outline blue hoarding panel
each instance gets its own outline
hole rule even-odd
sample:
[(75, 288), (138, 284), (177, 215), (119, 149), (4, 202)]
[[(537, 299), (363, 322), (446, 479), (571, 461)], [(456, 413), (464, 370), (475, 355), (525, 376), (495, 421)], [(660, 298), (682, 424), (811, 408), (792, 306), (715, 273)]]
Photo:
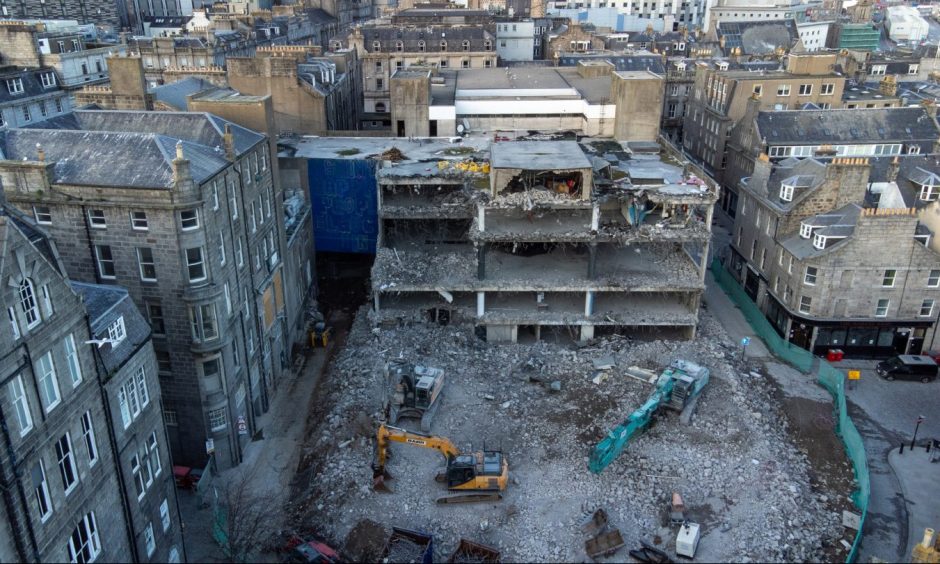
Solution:
[(315, 246), (317, 251), (363, 253), (375, 253), (378, 224), (375, 170), (373, 161), (345, 159), (308, 159), (308, 172), (311, 197)]

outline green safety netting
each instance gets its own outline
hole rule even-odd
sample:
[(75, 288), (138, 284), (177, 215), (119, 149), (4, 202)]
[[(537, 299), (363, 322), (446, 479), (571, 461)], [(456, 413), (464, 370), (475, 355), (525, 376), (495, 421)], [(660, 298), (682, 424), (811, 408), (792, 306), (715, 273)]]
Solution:
[[(848, 414), (844, 389), (846, 377), (843, 372), (833, 367), (826, 361), (819, 359), (817, 373), (817, 381), (832, 395), (836, 414), (836, 430), (844, 445), (848, 456), (852, 463), (857, 484), (857, 488), (851, 498), (861, 514), (861, 523), (846, 561), (855, 562), (866, 518), (870, 495), (870, 480), (865, 449), (861, 436)], [(730, 272), (715, 258), (712, 263), (711, 269), (714, 279), (740, 310), (757, 336), (762, 339), (772, 354), (804, 373), (808, 373), (813, 369), (814, 358), (811, 353), (788, 342), (779, 335), (754, 302), (750, 299)]]

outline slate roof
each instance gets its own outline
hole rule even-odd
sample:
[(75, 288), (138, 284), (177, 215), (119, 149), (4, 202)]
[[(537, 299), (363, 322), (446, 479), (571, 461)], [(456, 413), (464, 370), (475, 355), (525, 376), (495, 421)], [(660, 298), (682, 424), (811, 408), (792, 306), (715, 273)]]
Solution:
[(180, 111), (187, 111), (187, 95), (194, 94), (210, 89), (216, 89), (215, 85), (208, 81), (197, 77), (188, 77), (184, 79), (152, 88), (148, 91), (154, 96), (155, 101), (161, 102)]
[[(49, 263), (52, 267), (58, 271), (62, 276), (66, 276), (65, 272), (60, 263), (51, 243), (51, 239), (47, 233), (38, 227), (34, 220), (15, 208), (3, 204), (0, 208), (0, 216), (7, 218), (6, 225), (15, 227), (37, 250)], [(7, 235), (4, 233), (0, 235), (0, 241)]]
[(489, 39), (492, 53), (496, 53), (495, 35), (481, 26), (459, 26), (433, 25), (417, 28), (403, 28), (399, 26), (384, 25), (378, 26), (363, 27), (361, 31), (364, 41), (364, 47), (367, 52), (373, 52), (373, 41), (379, 41), (382, 52), (395, 53), (398, 40), (403, 42), (403, 52), (419, 52), (418, 47), (420, 41), (425, 41), (425, 51), (430, 55), (440, 52), (440, 41), (447, 41), (447, 52), (455, 54), (462, 52), (462, 42), (466, 40), (470, 41), (470, 51), (484, 51), (484, 42)]
[[(762, 193), (769, 203), (782, 210), (787, 210), (803, 199), (823, 182), (825, 178), (826, 165), (814, 159), (808, 158), (797, 160), (789, 160), (785, 166), (782, 162), (774, 167), (767, 183), (765, 192), (755, 185), (754, 190)], [(794, 193), (790, 202), (780, 199), (780, 188), (783, 183), (794, 186)]]
[(30, 128), (39, 129), (79, 129), (88, 131), (142, 133), (147, 134), (151, 133), (204, 145), (209, 148), (223, 147), (223, 137), (225, 125), (229, 125), (234, 137), (236, 153), (240, 155), (265, 139), (263, 135), (208, 113), (184, 112), (103, 111), (95, 110), (76, 110), (63, 119), (55, 118), (34, 124)]
[(771, 145), (804, 145), (824, 143), (834, 144), (876, 142), (932, 141), (940, 138), (940, 128), (923, 107), (911, 108), (849, 109), (770, 112), (760, 111), (756, 119), (759, 137)]
[(150, 338), (151, 332), (150, 325), (141, 314), (129, 296), (126, 289), (116, 286), (70, 282), (72, 288), (82, 299), (90, 320), (92, 333), (95, 339), (108, 338), (108, 327), (119, 318), (123, 317), (126, 337), (117, 344), (106, 343), (97, 349), (109, 375), (117, 370), (138, 351), (140, 346)]
[(665, 68), (662, 57), (651, 53), (645, 54), (638, 54), (618, 55), (608, 54), (600, 56), (580, 55), (567, 54), (559, 57), (558, 66), (577, 66), (580, 61), (604, 61), (609, 62), (614, 65), (616, 71), (640, 71), (647, 70), (659, 74), (665, 74)]
[(802, 238), (797, 232), (781, 241), (781, 245), (800, 260), (826, 254), (837, 248), (852, 236), (862, 209), (858, 204), (850, 203), (838, 209), (803, 220), (803, 222), (816, 226), (820, 226), (820, 230), (814, 229), (814, 234), (818, 233), (827, 237), (837, 238), (841, 240), (826, 244), (826, 249), (820, 250), (813, 247), (813, 238)]
[(307, 9), (305, 13), (308, 20), (315, 24), (328, 25), (337, 23), (337, 19), (322, 9)]
[(736, 22), (719, 22), (717, 32), (719, 38), (725, 37), (725, 52), (729, 53), (733, 47), (740, 47), (743, 55), (764, 55), (773, 54), (777, 47), (782, 47), (789, 51), (799, 40), (798, 30), (794, 19), (783, 20)]
[(11, 129), (0, 140), (0, 157), (12, 160), (36, 160), (38, 143), (45, 152), (47, 161), (54, 162), (54, 183), (63, 184), (113, 187), (155, 188), (171, 188), (173, 182), (172, 161), (175, 157), (176, 142), (182, 142), (185, 157), (190, 160), (192, 175), (196, 182), (202, 182), (229, 165), (222, 152), (206, 146), (157, 134), (68, 130)]
[[(59, 78), (54, 68), (30, 69), (26, 70), (13, 67), (0, 68), (0, 106), (13, 103), (18, 103), (28, 99), (56, 93), (62, 90)], [(18, 78), (22, 81), (23, 93), (11, 94), (6, 81)], [(40, 75), (50, 72), (56, 75), (56, 85), (49, 87), (43, 87)]]

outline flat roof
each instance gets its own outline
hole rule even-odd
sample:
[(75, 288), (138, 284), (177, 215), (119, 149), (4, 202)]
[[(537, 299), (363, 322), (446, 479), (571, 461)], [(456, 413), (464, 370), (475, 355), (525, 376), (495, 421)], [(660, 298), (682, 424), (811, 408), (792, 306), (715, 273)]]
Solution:
[(359, 160), (379, 155), (393, 148), (400, 150), (408, 161), (437, 160), (448, 157), (446, 150), (462, 147), (470, 147), (477, 151), (484, 150), (489, 147), (492, 139), (488, 136), (475, 137), (471, 136), (464, 137), (460, 143), (452, 143), (448, 137), (426, 138), (370, 137), (327, 137), (305, 136), (299, 139), (279, 140), (279, 144), (289, 146), (296, 150), (294, 157), (305, 158)]
[(395, 72), (392, 77), (393, 78), (413, 79), (414, 78), (427, 78), (430, 74), (430, 69), (419, 70), (411, 69), (400, 69)]
[(551, 170), (592, 169), (592, 164), (576, 141), (511, 141), (494, 143), (491, 148), (491, 167), (496, 168), (505, 168), (531, 170)]
[(554, 67), (507, 67), (505, 68), (473, 69), (461, 69), (457, 74), (457, 90), (504, 89), (561, 89), (572, 88)]

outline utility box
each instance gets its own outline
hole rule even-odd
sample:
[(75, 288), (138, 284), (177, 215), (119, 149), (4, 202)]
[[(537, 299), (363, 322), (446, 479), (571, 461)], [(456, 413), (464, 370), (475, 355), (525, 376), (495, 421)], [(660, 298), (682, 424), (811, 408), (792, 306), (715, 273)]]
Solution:
[(694, 558), (698, 543), (700, 539), (700, 525), (695, 523), (687, 522), (679, 529), (676, 541), (676, 551), (677, 555), (690, 558)]

